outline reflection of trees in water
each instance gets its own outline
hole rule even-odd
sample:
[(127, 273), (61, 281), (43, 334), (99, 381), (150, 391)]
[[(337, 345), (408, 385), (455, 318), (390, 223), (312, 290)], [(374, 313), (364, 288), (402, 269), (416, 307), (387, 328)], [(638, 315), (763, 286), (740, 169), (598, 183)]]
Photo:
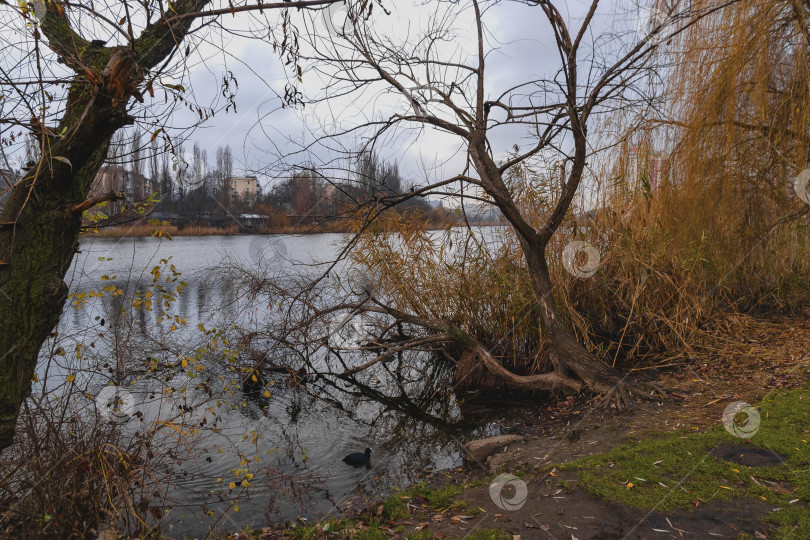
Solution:
[(202, 286), (200, 283), (195, 281), (192, 286), (196, 288), (197, 314), (197, 319), (201, 322), (205, 320), (204, 311), (206, 307), (206, 287)]
[[(260, 319), (239, 324), (241, 354), (238, 362), (244, 369), (287, 380), (288, 388), (270, 398), (269, 409), (282, 411), (280, 432), (290, 436), (297, 430), (300, 442), (306, 439), (313, 425), (329, 430), (343, 430), (342, 437), (366, 442), (373, 448), (372, 461), (376, 473), (367, 476), (357, 485), (341, 486), (345, 490), (378, 491), (382, 488), (413, 480), (429, 466), (446, 467), (457, 465), (462, 440), (496, 430), (489, 418), (472, 419), (462, 414), (453, 387), (453, 365), (441, 351), (441, 344), (417, 326), (396, 320), (385, 313), (370, 313), (368, 308), (383, 300), (372, 294), (367, 287), (357, 286), (342, 273), (338, 279), (325, 278), (313, 281), (310, 276), (267, 274), (258, 269), (227, 265), (219, 271), (233, 280), (236, 296), (249, 304), (270, 306)], [(361, 324), (346, 325), (356, 312), (364, 316)], [(336, 325), (338, 331), (349, 328), (350, 333), (335, 340)]]
[[(341, 373), (374, 358), (382, 350), (378, 344), (355, 351), (334, 350), (328, 343), (330, 317), (311, 317), (324, 304), (345, 300), (341, 291), (330, 284), (312, 286), (301, 277), (275, 277), (275, 287), (255, 287), (255, 282), (238, 273), (229, 273), (197, 279), (185, 277), (189, 286), (177, 299), (173, 313), (183, 316), (196, 313), (198, 318), (174, 332), (166, 331), (170, 322), (157, 323), (161, 308), (133, 308), (129, 302), (153, 288), (151, 279), (129, 284), (128, 295), (93, 302), (94, 309), (108, 321), (85, 366), (97, 365), (102, 381), (128, 382), (140, 376), (143, 385), (171, 389), (177, 410), (188, 413), (184, 420), (199, 426), (203, 407), (221, 399), (234, 408), (203, 427), (203, 436), (215, 425), (223, 431), (214, 438), (200, 437), (196, 443), (204, 461), (184, 465), (182, 453), (173, 454), (182, 470), (182, 488), (173, 499), (178, 508), (211, 503), (210, 484), (227, 475), (228, 458), (246, 453), (242, 436), (246, 430), (264, 434), (254, 449), (268, 480), (251, 488), (251, 503), (241, 503), (245, 510), (266, 504), (265, 512), (279, 511), (288, 516), (303, 511), (278, 499), (272, 502), (271, 478), (286, 478), (315, 497), (310, 508), (331, 506), (351, 489), (376, 490), (408, 479), (443, 456), (451, 465), (459, 447), (454, 438), (476, 427), (464, 423), (454, 397), (448, 390), (451, 380), (446, 365), (428, 356), (429, 352), (399, 352), (367, 369), (341, 377)], [(366, 441), (376, 450), (372, 460), (377, 472), (358, 484), (328, 486), (318, 476), (328, 474), (339, 461), (346, 438)], [(198, 349), (206, 340), (196, 331), (196, 322), (205, 322), (206, 330), (216, 327), (225, 330), (230, 347), (238, 354), (234, 363), (221, 354), (223, 346), (198, 358), (205, 368), (196, 379), (189, 379), (190, 368), (178, 367), (178, 358)], [(258, 367), (263, 378), (254, 392), (231, 393), (246, 367)], [(396, 337), (402, 331), (380, 319), (372, 322), (375, 342)], [(75, 328), (92, 324), (91, 309), (72, 319)], [(221, 437), (224, 454), (210, 453), (208, 441)], [(319, 457), (303, 461), (305, 452), (314, 452)], [(146, 368), (154, 360), (157, 367)]]
[(186, 291), (186, 293), (179, 296), (178, 303), (178, 313), (181, 317), (185, 318), (188, 316), (189, 304), (191, 293), (190, 291)]

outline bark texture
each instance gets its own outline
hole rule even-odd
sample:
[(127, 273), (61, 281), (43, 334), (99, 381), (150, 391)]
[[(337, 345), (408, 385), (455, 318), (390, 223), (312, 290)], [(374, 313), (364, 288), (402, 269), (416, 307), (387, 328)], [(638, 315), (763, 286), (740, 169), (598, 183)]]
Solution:
[[(93, 181), (106, 156), (110, 138), (116, 130), (133, 122), (126, 109), (132, 97), (142, 100), (139, 90), (151, 69), (170, 56), (181, 42), (194, 19), (190, 18), (168, 23), (161, 18), (149, 26), (130, 46), (110, 48), (93, 44), (72, 30), (62, 4), (50, 1), (40, 26), (48, 45), (75, 74), (67, 96), (65, 112), (58, 125), (51, 129), (38, 124), (33, 131), (40, 142), (42, 158), (35, 166), (27, 170), (22, 181), (15, 186), (0, 216), (0, 451), (12, 443), (20, 405), (30, 395), (31, 383), (40, 349), (59, 321), (68, 293), (64, 277), (77, 250), (82, 211)], [(181, 0), (173, 5), (177, 14), (199, 12), (208, 0)]]

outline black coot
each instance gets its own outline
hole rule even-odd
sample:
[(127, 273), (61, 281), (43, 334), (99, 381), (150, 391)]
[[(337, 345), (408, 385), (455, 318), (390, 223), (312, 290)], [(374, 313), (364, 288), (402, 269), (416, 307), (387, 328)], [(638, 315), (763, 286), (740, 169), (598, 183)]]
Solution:
[(370, 464), (371, 448), (366, 448), (364, 453), (357, 452), (350, 454), (343, 458), (343, 461), (347, 464), (354, 466), (362, 466)]

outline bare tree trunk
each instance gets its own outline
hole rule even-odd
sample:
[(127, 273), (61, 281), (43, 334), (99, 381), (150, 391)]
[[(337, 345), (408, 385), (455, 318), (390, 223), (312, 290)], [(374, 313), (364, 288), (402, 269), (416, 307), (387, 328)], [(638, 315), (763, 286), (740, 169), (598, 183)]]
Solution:
[[(84, 204), (94, 179), (105, 158), (111, 137), (116, 130), (135, 121), (126, 111), (131, 96), (143, 100), (138, 89), (149, 69), (169, 56), (188, 30), (193, 18), (170, 24), (162, 20), (148, 26), (131, 47), (101, 47), (86, 40), (72, 29), (67, 18), (54, 3), (49, 3), (41, 27), (50, 47), (75, 74), (67, 96), (64, 114), (56, 128), (48, 129), (38, 118), (32, 121), (41, 149), (41, 159), (14, 188), (0, 218), (0, 376), (0, 451), (11, 444), (20, 407), (29, 394), (40, 348), (57, 324), (66, 301), (68, 289), (63, 279), (77, 250)], [(176, 4), (177, 13), (199, 11), (207, 0), (182, 0)]]
[[(617, 395), (619, 406), (629, 405), (629, 399), (620, 373), (603, 362), (578, 342), (566, 323), (561, 317), (555, 300), (545, 252), (549, 241), (562, 222), (580, 183), (584, 171), (587, 151), (585, 132), (575, 110), (571, 112), (575, 145), (572, 169), (568, 178), (563, 184), (561, 195), (554, 210), (539, 231), (535, 230), (520, 213), (498, 167), (486, 149), (482, 128), (473, 133), (471, 156), (484, 188), (515, 230), (518, 236), (540, 309), (541, 327), (550, 347), (550, 359), (557, 375), (566, 378), (574, 377), (582, 381), (588, 388), (612, 396)], [(520, 386), (519, 381), (512, 381), (513, 385)], [(526, 389), (533, 389), (527, 383)]]
[(4, 225), (0, 233), (0, 253), (4, 261), (11, 261), (0, 267), (0, 351), (4, 351), (0, 367), (0, 450), (12, 442), (19, 407), (30, 393), (30, 387), (40, 349), (59, 321), (67, 296), (68, 288), (63, 279), (78, 248), (78, 235), (81, 223), (81, 211), (72, 211), (73, 207), (83, 202), (98, 169), (103, 162), (109, 137), (102, 140), (81, 169), (72, 175), (73, 185), (57, 186), (35, 183), (32, 174), (13, 191), (0, 219)]
[(544, 335), (548, 340), (550, 348), (550, 359), (557, 372), (570, 376), (574, 375), (590, 388), (600, 392), (610, 392), (621, 379), (620, 373), (610, 367), (589, 351), (578, 341), (559, 314), (553, 293), (552, 285), (544, 252), (536, 246), (529, 246), (522, 240), (524, 254), (532, 281), (532, 284), (540, 306), (541, 327)]

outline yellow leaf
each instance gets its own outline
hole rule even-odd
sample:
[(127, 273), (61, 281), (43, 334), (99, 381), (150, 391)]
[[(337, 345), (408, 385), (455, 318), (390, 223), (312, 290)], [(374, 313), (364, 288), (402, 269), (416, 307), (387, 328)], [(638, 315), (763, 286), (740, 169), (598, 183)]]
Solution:
[(729, 490), (733, 490), (733, 488), (725, 486), (720, 485), (719, 487), (718, 485), (718, 487)]
[(626, 488), (629, 489), (635, 486), (634, 485), (632, 482), (627, 484)]
[(269, 398), (271, 395), (269, 391), (267, 390), (265, 390), (264, 395), (264, 397)]
[(71, 375), (73, 374), (69, 375), (68, 375), (66, 379), (68, 383), (69, 382), (72, 383), (75, 379), (75, 375)]
[(236, 486), (234, 482), (230, 482), (229, 485), (229, 489), (234, 490)]
[(239, 511), (239, 507), (238, 505), (234, 505), (233, 508), (235, 510), (233, 511), (238, 513)]
[(38, 382), (38, 375), (35, 373), (34, 372), (33, 378), (33, 382), (36, 383)]
[(188, 365), (188, 360), (184, 358), (181, 360), (181, 364), (183, 368), (187, 367)]

